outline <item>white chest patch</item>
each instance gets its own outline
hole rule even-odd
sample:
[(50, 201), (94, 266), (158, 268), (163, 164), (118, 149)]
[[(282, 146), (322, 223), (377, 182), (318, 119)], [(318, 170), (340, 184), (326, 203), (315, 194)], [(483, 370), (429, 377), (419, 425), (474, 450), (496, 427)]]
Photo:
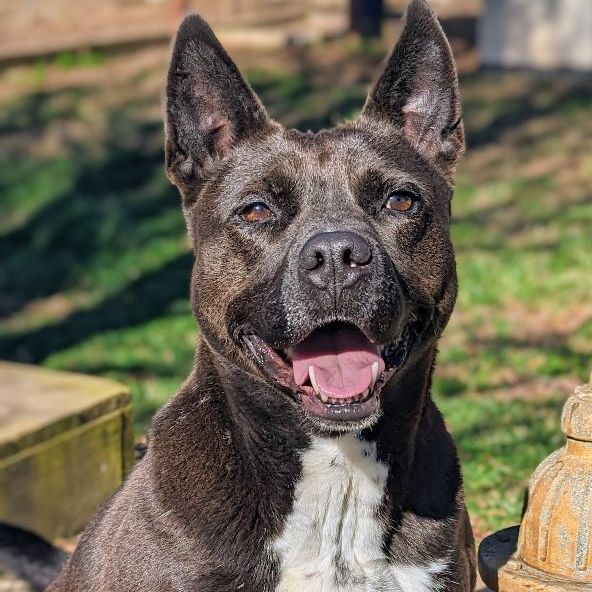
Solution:
[(433, 576), (445, 570), (445, 564), (437, 561), (426, 567), (412, 566), (396, 566), (390, 562), (383, 548), (384, 525), (379, 515), (379, 509), (384, 493), (389, 468), (376, 459), (375, 445), (360, 440), (351, 434), (337, 438), (316, 438), (302, 457), (303, 470), (301, 479), (296, 488), (294, 506), (281, 535), (272, 545), (281, 562), (281, 574), (277, 592), (436, 592)]

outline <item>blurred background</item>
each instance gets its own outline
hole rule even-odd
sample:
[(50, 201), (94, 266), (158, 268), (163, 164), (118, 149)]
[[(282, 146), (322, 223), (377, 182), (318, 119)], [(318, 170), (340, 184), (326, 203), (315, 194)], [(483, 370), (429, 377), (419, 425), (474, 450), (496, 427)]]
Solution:
[[(113, 378), (132, 387), (136, 438), (141, 439), (155, 410), (176, 391), (191, 367), (198, 331), (189, 309), (188, 284), (192, 259), (176, 192), (169, 184), (163, 170), (162, 96), (171, 36), (183, 14), (197, 10), (208, 19), (274, 117), (288, 126), (315, 130), (355, 116), (384, 57), (398, 37), (406, 1), (337, 0), (0, 0), (0, 358)], [(540, 460), (564, 441), (558, 423), (565, 397), (590, 375), (592, 356), (592, 3), (570, 0), (432, 0), (457, 56), (463, 90), (468, 152), (459, 169), (453, 227), (460, 277), (459, 303), (443, 340), (434, 391), (461, 452), (469, 506), (478, 538), (499, 527), (518, 522), (527, 479)]]

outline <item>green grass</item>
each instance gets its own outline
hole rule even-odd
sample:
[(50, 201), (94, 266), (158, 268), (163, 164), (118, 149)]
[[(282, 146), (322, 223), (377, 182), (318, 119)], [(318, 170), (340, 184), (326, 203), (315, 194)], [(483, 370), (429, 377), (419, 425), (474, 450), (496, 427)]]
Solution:
[[(127, 383), (133, 389), (138, 434), (144, 431), (154, 411), (178, 388), (191, 366), (198, 331), (189, 309), (188, 292), (191, 257), (177, 196), (164, 176), (159, 99), (165, 57), (155, 66), (114, 57), (67, 55), (48, 63), (3, 72), (0, 82), (12, 87), (0, 102), (0, 357), (111, 377)], [(581, 80), (538, 78), (531, 75), (490, 73), (463, 77), (469, 152), (459, 171), (453, 232), (458, 256), (460, 290), (457, 308), (443, 341), (433, 390), (459, 446), (465, 474), (468, 502), (479, 533), (517, 522), (528, 477), (541, 459), (562, 443), (558, 420), (563, 401), (575, 384), (586, 379), (592, 363), (592, 157), (588, 148), (592, 130), (592, 90)], [(290, 125), (314, 129), (352, 116), (363, 101), (370, 62), (377, 64), (375, 53), (352, 48), (315, 47), (306, 68), (297, 70), (279, 60), (277, 67), (251, 68), (250, 77), (274, 116)]]
[(530, 400), (501, 401), (485, 396), (472, 396), (442, 398), (438, 401), (449, 425), (452, 429), (460, 451), (465, 480), (467, 504), (472, 517), (476, 519), (479, 532), (499, 529), (518, 522), (523, 504), (526, 480), (540, 461), (552, 451), (562, 445), (563, 437), (559, 428), (559, 419), (564, 398), (560, 395), (538, 399), (535, 404)]

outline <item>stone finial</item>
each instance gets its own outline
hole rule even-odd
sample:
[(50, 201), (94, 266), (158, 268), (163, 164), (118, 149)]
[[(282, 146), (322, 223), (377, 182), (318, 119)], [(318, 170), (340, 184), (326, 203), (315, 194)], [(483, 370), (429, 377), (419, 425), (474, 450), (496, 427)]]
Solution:
[(575, 392), (566, 403), (564, 407), (562, 419), (562, 429), (568, 438), (588, 442), (592, 442), (592, 383), (576, 388)]
[[(486, 539), (480, 547), (481, 574), (490, 587), (501, 592), (544, 592), (592, 590), (592, 383), (577, 388), (563, 408), (562, 428), (567, 437), (566, 445), (549, 456), (534, 472), (530, 481), (526, 510), (520, 526), (517, 547), (513, 544), (518, 531), (507, 529)], [(501, 545), (505, 541), (504, 551)]]
[(581, 582), (592, 583), (592, 388), (583, 386), (566, 402), (563, 413), (563, 429), (567, 436), (566, 446), (546, 459), (533, 475), (530, 483), (527, 510), (522, 521), (518, 546), (519, 556), (529, 565), (549, 574), (567, 577)]

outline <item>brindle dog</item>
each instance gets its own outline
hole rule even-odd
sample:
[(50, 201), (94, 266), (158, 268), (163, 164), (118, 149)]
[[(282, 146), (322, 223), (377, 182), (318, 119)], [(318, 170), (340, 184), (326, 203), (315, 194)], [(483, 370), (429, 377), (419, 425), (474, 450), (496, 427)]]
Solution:
[(127, 591), (255, 592), (470, 591), (475, 586), (474, 543), (463, 497), (461, 474), (454, 446), (429, 392), (437, 343), (453, 309), (457, 288), (454, 256), (449, 233), (455, 166), (465, 146), (458, 83), (450, 47), (432, 10), (424, 0), (411, 1), (403, 34), (357, 120), (315, 133), (287, 130), (272, 121), (206, 23), (196, 15), (186, 18), (177, 35), (167, 84), (166, 167), (171, 181), (178, 187), (195, 257), (191, 288), (193, 309), (201, 330), (194, 369), (182, 388), (154, 418), (148, 451), (119, 492), (104, 506), (86, 530), (71, 560), (48, 590), (52, 592)]

